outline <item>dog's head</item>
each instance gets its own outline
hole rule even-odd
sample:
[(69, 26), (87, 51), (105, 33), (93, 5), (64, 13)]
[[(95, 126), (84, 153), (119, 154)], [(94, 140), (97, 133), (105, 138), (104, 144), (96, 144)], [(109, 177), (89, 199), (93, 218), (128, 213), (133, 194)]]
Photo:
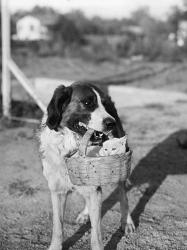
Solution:
[[(116, 110), (113, 103), (108, 95), (106, 95), (98, 88), (92, 84), (82, 83), (78, 82), (73, 84), (69, 87), (60, 86), (56, 89), (50, 102), (47, 109), (48, 113), (48, 117), (46, 123), (49, 128), (58, 131), (60, 128), (67, 127), (82, 136), (83, 136), (86, 131), (88, 127), (105, 134), (112, 132), (113, 136), (120, 137), (124, 135), (124, 132)], [(98, 136), (102, 136), (99, 133)]]

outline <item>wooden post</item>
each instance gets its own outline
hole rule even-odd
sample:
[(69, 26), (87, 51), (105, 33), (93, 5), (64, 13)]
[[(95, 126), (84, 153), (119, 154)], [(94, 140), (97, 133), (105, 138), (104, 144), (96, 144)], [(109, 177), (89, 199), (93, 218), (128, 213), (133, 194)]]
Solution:
[(2, 87), (1, 85), (2, 93), (2, 97), (3, 115), (6, 117), (10, 117), (11, 96), (11, 91), (10, 72), (8, 66), (8, 62), (10, 58), (10, 20), (8, 6), (8, 0), (1, 0), (1, 6), (2, 14), (1, 12), (2, 19), (1, 24), (2, 22)]
[(33, 98), (43, 112), (46, 113), (47, 109), (45, 105), (43, 103), (39, 98), (35, 92), (30, 84), (29, 80), (25, 77), (24, 73), (23, 73), (12, 59), (10, 59), (8, 63), (8, 66), (10, 70), (29, 95)]

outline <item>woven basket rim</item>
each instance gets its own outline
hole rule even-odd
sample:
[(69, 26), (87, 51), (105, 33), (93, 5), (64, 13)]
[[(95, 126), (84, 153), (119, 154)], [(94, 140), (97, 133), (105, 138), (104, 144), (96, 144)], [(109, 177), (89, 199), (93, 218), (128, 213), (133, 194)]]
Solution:
[(104, 159), (109, 159), (119, 157), (125, 156), (127, 157), (131, 155), (132, 155), (132, 149), (131, 151), (130, 147), (128, 151), (124, 153), (111, 155), (103, 156), (91, 156), (85, 155), (87, 156), (83, 156), (79, 154), (78, 153), (76, 157), (72, 157), (78, 152), (79, 152), (78, 150), (72, 155), (68, 155), (65, 157), (67, 160), (76, 159), (87, 159), (95, 161), (101, 159), (106, 158)]

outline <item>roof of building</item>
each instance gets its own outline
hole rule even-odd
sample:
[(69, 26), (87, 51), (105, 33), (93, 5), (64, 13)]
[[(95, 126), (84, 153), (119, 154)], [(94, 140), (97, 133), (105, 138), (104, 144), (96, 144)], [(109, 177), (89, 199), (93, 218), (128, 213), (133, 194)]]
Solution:
[(26, 15), (17, 20), (17, 22), (23, 21), (23, 22), (27, 19), (29, 19), (33, 21), (37, 21), (37, 20), (44, 26), (49, 26), (53, 25), (57, 22), (58, 18), (57, 14), (56, 16), (54, 15), (32, 15), (28, 14), (30, 15)]

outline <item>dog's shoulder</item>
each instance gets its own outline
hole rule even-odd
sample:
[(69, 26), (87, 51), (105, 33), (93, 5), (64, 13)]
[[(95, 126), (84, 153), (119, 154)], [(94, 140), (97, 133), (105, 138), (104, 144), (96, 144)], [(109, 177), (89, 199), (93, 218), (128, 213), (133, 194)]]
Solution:
[(72, 131), (65, 127), (59, 131), (51, 130), (46, 124), (47, 117), (45, 114), (44, 116), (41, 123), (38, 135), (39, 140), (40, 144), (40, 152), (41, 150), (43, 156), (47, 157), (48, 154), (54, 153), (58, 155), (58, 153), (60, 157), (63, 157), (71, 151), (76, 149), (77, 148), (77, 144), (75, 136)]

